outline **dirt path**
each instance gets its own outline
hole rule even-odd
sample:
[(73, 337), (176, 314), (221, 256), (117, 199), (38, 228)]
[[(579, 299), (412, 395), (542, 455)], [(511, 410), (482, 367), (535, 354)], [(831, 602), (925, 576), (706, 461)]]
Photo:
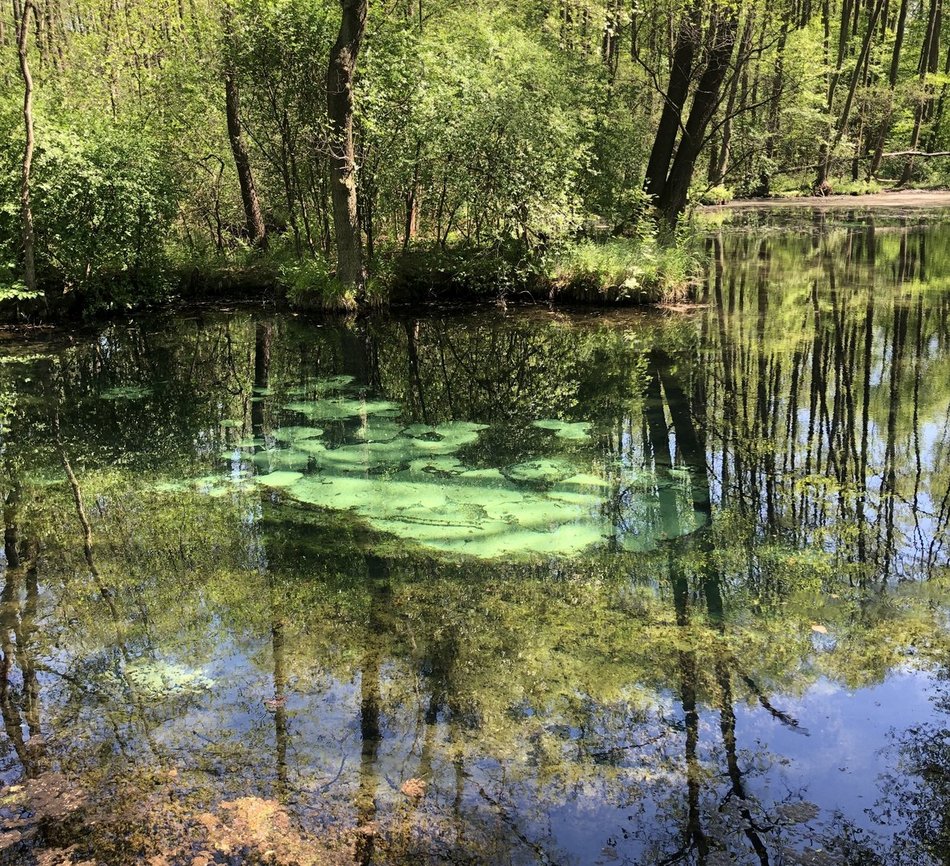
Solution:
[(780, 198), (735, 200), (722, 205), (706, 206), (700, 209), (706, 211), (729, 210), (746, 210), (784, 208), (853, 209), (904, 208), (914, 209), (923, 208), (931, 209), (950, 208), (950, 191), (907, 190), (903, 191), (885, 192), (858, 196), (844, 195), (822, 197), (818, 196), (807, 196), (791, 198)]

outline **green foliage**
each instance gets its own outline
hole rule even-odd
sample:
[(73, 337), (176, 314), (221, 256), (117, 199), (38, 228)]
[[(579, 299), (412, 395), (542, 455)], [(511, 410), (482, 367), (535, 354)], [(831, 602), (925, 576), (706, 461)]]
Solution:
[(164, 239), (176, 210), (176, 189), (165, 163), (154, 144), (124, 130), (108, 127), (78, 135), (72, 129), (47, 135), (37, 160), (35, 197), (38, 267), (44, 282), (62, 284), (67, 292), (79, 292), (86, 307), (107, 307), (156, 297), (164, 285)]
[(698, 273), (698, 259), (688, 243), (660, 244), (653, 232), (647, 230), (638, 238), (616, 238), (606, 241), (582, 241), (569, 245), (556, 257), (552, 270), (552, 278), (566, 296), (583, 291), (584, 287), (605, 301), (651, 302), (681, 298)]
[(699, 197), (699, 201), (703, 204), (714, 205), (727, 203), (734, 198), (734, 193), (732, 189), (726, 186), (720, 184), (703, 190)]
[(525, 238), (564, 233), (577, 222), (576, 178), (586, 162), (586, 150), (562, 58), (526, 30), (516, 14), (497, 8), (470, 7), (437, 16), (419, 35), (397, 21), (382, 19), (365, 59), (358, 96), (364, 133), (361, 184), (374, 209), (387, 214), (414, 184), (429, 191), (421, 228), (440, 242), (452, 239), (483, 246), (517, 237)]
[[(666, 99), (673, 44), (690, 6), (649, 0), (632, 11), (603, 0), (549, 4), (428, 1), (371, 8), (357, 61), (353, 131), (359, 221), (371, 284), (365, 300), (381, 304), (395, 286), (397, 299), (460, 296), (490, 299), (522, 293), (549, 296), (552, 282), (575, 286), (586, 301), (662, 296), (689, 282), (691, 252), (637, 248), (638, 265), (623, 261), (631, 251), (599, 249), (588, 239), (601, 235), (642, 236), (655, 215), (642, 185)], [(172, 5), (163, 0), (144, 0), (119, 15), (105, 0), (80, 0), (81, 27), (60, 9), (27, 42), (35, 81), (37, 152), (32, 174), (38, 273), (49, 299), (97, 310), (166, 297), (181, 277), (188, 289), (287, 287), (295, 304), (346, 310), (357, 299), (331, 283), (336, 238), (330, 203), (326, 67), (340, 21), (339, 4), (325, 0), (237, 0), (226, 11), (213, 0)], [(692, 202), (711, 205), (750, 195), (812, 193), (819, 156), (827, 153), (831, 191), (863, 195), (906, 180), (923, 187), (950, 182), (950, 160), (889, 157), (888, 151), (946, 149), (949, 79), (932, 50), (921, 65), (929, 21), (925, 6), (910, 4), (899, 52), (894, 8), (871, 29), (874, 4), (796, 8), (753, 2), (738, 6), (738, 40), (692, 176)], [(0, 100), (0, 279), (9, 306), (30, 304), (20, 293), (19, 175), (23, 141), (19, 79), (9, 63)], [(247, 244), (246, 220), (224, 110), (224, 71), (237, 88), (242, 135), (270, 239), (267, 255)], [(700, 3), (699, 42), (688, 102), (700, 77), (719, 6)], [(671, 248), (684, 242), (674, 237), (658, 239)], [(870, 48), (859, 70), (865, 36)]]
[[(39, 283), (54, 296), (67, 295), (67, 302), (89, 310), (104, 309), (156, 299), (167, 286), (165, 249), (167, 237), (178, 204), (177, 184), (155, 142), (111, 123), (79, 131), (72, 127), (46, 124), (33, 162), (32, 197), (36, 243), (36, 266)], [(7, 207), (0, 222), (0, 248), (10, 260), (20, 257), (19, 210)], [(8, 192), (17, 173), (19, 154), (12, 133), (1, 155)], [(7, 298), (24, 299), (24, 291), (13, 286), (4, 293)]]
[(460, 246), (417, 248), (400, 257), (388, 279), (390, 298), (396, 302), (416, 302), (433, 299), (497, 300), (529, 291), (538, 284), (540, 261), (528, 257), (516, 241), (504, 245), (486, 248), (474, 246)]
[(279, 279), (287, 294), (287, 298), (291, 305), (305, 309), (318, 309), (345, 312), (355, 310), (357, 305), (355, 293), (338, 282), (331, 271), (329, 263), (323, 258), (316, 257), (295, 260), (282, 264), (279, 268)]
[[(33, 291), (27, 290), (22, 281), (13, 280), (11, 275), (9, 282), (4, 283), (0, 282), (0, 305), (7, 304), (14, 302), (35, 301), (42, 298), (42, 292), (37, 290)], [(11, 265), (4, 269), (10, 275), (15, 271), (14, 267)]]

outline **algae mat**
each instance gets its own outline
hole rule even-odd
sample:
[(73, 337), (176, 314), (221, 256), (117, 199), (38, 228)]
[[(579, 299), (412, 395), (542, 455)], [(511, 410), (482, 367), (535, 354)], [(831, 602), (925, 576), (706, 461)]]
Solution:
[(336, 378), (332, 388), (317, 388), (318, 397), (279, 404), (280, 424), (261, 436), (245, 437), (222, 455), (228, 468), (216, 484), (202, 478), (210, 495), (223, 495), (229, 488), (265, 487), (308, 506), (354, 513), (372, 528), (435, 551), (484, 558), (548, 555), (570, 556), (601, 544), (632, 550), (647, 550), (664, 538), (694, 531), (704, 520), (691, 507), (687, 479), (674, 473), (624, 472), (613, 465), (609, 474), (597, 448), (590, 422), (540, 418), (523, 431), (507, 432), (537, 441), (537, 453), (513, 463), (493, 465), (469, 458), (488, 425), (459, 420), (433, 425), (402, 422), (403, 408), (394, 402), (349, 392), (346, 382)]

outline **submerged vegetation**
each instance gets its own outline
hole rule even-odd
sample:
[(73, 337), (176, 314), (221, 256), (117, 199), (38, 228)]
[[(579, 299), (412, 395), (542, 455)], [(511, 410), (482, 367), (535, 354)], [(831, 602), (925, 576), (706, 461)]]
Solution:
[(812, 863), (852, 866), (936, 866), (946, 861), (950, 482), (948, 406), (950, 237), (947, 227), (852, 219), (781, 234), (757, 226), (709, 237), (710, 272), (690, 313), (481, 311), (321, 320), (261, 311), (162, 316), (9, 348), (0, 359), (0, 481), (4, 504), (0, 686), (4, 747), (0, 752), (0, 862), (74, 864), (325, 864), (681, 862)]

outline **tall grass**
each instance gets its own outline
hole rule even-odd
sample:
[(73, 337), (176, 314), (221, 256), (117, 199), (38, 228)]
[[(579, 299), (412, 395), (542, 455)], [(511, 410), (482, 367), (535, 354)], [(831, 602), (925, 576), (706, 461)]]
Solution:
[(613, 238), (600, 242), (589, 240), (572, 244), (555, 257), (551, 270), (551, 280), (555, 286), (555, 298), (593, 303), (649, 303), (670, 302), (684, 299), (699, 275), (700, 259), (694, 244), (684, 238), (669, 244), (660, 243), (654, 236), (633, 238)]

